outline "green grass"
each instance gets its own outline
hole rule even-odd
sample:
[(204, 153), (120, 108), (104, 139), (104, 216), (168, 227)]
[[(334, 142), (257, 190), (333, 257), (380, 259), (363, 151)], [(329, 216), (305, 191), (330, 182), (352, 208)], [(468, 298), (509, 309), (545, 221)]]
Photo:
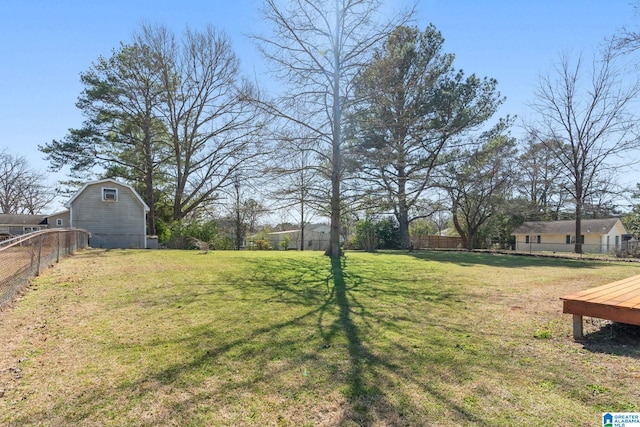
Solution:
[[(571, 337), (571, 317), (561, 313), (561, 295), (640, 273), (640, 265), (451, 252), (379, 253), (351, 253), (336, 263), (316, 252), (212, 252), (206, 255), (176, 251), (83, 251), (45, 273), (13, 308), (0, 313), (0, 378), (0, 425), (178, 425), (183, 426), (236, 425), (276, 426), (357, 425), (598, 425), (602, 411), (636, 411), (640, 385), (640, 350), (616, 335), (618, 330), (587, 324), (588, 339), (577, 344)], [(21, 368), (20, 379), (9, 368)]]

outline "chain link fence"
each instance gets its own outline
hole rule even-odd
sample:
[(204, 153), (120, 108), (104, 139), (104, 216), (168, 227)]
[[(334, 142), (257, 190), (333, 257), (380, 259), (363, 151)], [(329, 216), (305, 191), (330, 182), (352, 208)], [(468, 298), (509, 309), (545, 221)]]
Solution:
[[(562, 252), (573, 253), (575, 249), (575, 243), (540, 242), (540, 243), (531, 238), (529, 241), (516, 241), (515, 251), (520, 252), (526, 252), (530, 253), (543, 252), (553, 252), (551, 253)], [(582, 251), (586, 254), (604, 254), (614, 256), (622, 250), (623, 246), (619, 241), (615, 243), (608, 244), (596, 243), (582, 243)], [(626, 243), (623, 247), (627, 247)]]
[(56, 229), (39, 231), (0, 242), (0, 307), (8, 303), (27, 285), (30, 278), (39, 275), (42, 269), (60, 261), (64, 257), (73, 253), (77, 250), (87, 248), (89, 236), (88, 231), (77, 229)]

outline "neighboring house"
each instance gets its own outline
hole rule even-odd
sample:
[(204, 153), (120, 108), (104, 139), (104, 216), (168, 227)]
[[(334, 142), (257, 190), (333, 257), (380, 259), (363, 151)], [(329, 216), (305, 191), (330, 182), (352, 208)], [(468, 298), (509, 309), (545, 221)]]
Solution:
[[(575, 248), (575, 220), (566, 220), (564, 221), (553, 221), (547, 222), (541, 221), (525, 222), (512, 233), (516, 239), (516, 251), (534, 251), (573, 252)], [(609, 218), (607, 219), (585, 219), (581, 221), (581, 240), (583, 244), (583, 251), (589, 253), (609, 253), (620, 249), (623, 240), (629, 236), (619, 218)]]
[(267, 236), (273, 249), (284, 249), (281, 242), (289, 241), (286, 249), (299, 250), (303, 246), (305, 250), (326, 250), (328, 246), (329, 242), (330, 226), (323, 224), (310, 224), (305, 226), (304, 231), (304, 242), (301, 242), (302, 234), (301, 229), (268, 233)]
[[(67, 217), (62, 212), (52, 216), (57, 225), (59, 219), (63, 221), (61, 226), (85, 229), (91, 233), (89, 245), (95, 248), (147, 248), (146, 223), (146, 213), (150, 210), (142, 199), (132, 187), (126, 184), (120, 183), (112, 179), (105, 179), (87, 183), (64, 205), (69, 209)], [(68, 217), (68, 224), (64, 223)]]
[(8, 214), (0, 214), (0, 240), (4, 240), (13, 236), (25, 234), (30, 232), (42, 230), (47, 228), (47, 215)]

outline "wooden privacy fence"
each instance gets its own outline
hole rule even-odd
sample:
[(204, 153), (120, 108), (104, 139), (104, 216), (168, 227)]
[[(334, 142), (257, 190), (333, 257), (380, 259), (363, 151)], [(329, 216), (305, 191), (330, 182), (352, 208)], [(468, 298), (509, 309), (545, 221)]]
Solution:
[(25, 287), (31, 277), (39, 275), (43, 268), (58, 262), (65, 256), (75, 253), (76, 250), (88, 247), (89, 232), (79, 229), (56, 229), (39, 231), (0, 242), (0, 307), (11, 301), (19, 291)]
[(412, 244), (414, 248), (419, 249), (458, 249), (463, 248), (463, 243), (461, 237), (444, 236), (432, 235), (417, 235), (412, 240)]

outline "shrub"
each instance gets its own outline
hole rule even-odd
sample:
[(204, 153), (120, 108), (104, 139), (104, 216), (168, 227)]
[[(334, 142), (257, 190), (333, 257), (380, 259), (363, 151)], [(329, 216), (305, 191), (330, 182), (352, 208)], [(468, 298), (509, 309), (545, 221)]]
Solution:
[(272, 248), (269, 241), (265, 239), (260, 239), (255, 241), (255, 246), (257, 250), (271, 250)]

